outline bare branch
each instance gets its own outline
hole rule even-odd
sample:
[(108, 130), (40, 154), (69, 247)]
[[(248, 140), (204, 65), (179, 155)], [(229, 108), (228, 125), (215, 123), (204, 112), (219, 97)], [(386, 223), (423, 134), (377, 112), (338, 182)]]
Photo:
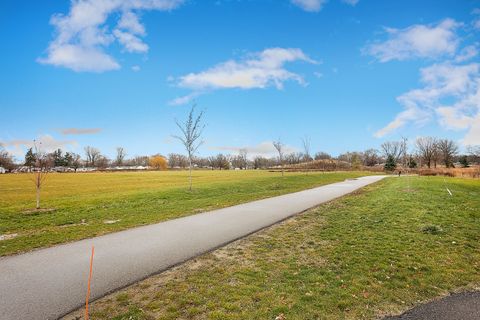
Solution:
[(177, 127), (181, 130), (182, 135), (173, 135), (172, 137), (180, 141), (184, 146), (188, 156), (190, 176), (190, 191), (192, 188), (192, 162), (193, 158), (199, 147), (203, 144), (202, 140), (199, 141), (202, 135), (205, 125), (202, 124), (202, 118), (205, 112), (201, 111), (198, 115), (195, 116), (195, 109), (196, 105), (194, 104), (191, 109), (188, 116), (186, 121), (182, 124), (177, 120), (175, 120)]

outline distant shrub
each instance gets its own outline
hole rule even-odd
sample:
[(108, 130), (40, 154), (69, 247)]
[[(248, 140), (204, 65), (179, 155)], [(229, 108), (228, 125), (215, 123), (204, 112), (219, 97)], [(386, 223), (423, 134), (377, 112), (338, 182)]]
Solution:
[(154, 155), (156, 156), (152, 156), (149, 160), (149, 166), (156, 170), (166, 170), (167, 168), (167, 161), (164, 157), (159, 155)]
[(385, 171), (389, 172), (393, 172), (395, 170), (396, 166), (396, 162), (394, 157), (390, 155), (389, 155), (386, 160), (386, 162), (384, 166)]

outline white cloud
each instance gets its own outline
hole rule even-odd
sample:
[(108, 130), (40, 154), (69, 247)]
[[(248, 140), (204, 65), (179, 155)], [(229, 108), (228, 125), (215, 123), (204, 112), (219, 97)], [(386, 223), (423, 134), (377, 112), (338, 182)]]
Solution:
[(248, 59), (239, 62), (231, 60), (217, 65), (200, 73), (191, 73), (184, 76), (180, 77), (179, 86), (197, 90), (215, 89), (236, 88), (246, 89), (257, 88), (263, 88), (273, 85), (279, 89), (283, 88), (283, 83), (288, 80), (293, 80), (302, 84), (305, 82), (301, 76), (285, 69), (284, 66), (287, 62), (300, 61), (304, 61), (310, 63), (317, 63), (306, 55), (299, 49), (270, 48), (258, 53), (252, 54)]
[(460, 130), (468, 130), (464, 141), (480, 143), (479, 129), (480, 109), (480, 64), (472, 63), (465, 65), (456, 65), (448, 62), (434, 65), (421, 69), (421, 81), (425, 87), (412, 90), (398, 97), (397, 101), (406, 109), (398, 114), (395, 119), (382, 129), (376, 132), (374, 136), (381, 137), (386, 135), (410, 122), (427, 122), (433, 117), (437, 117), (439, 124), (447, 129)]
[[(121, 68), (119, 63), (111, 56), (104, 51), (115, 39), (129, 52), (139, 52), (143, 53), (148, 51), (148, 45), (144, 43), (140, 37), (145, 36), (145, 27), (139, 22), (138, 13), (145, 10), (173, 10), (182, 4), (184, 0), (77, 0), (71, 2), (70, 12), (66, 15), (58, 14), (51, 17), (51, 24), (56, 28), (56, 37), (49, 45), (46, 52), (46, 56), (38, 59), (39, 63), (50, 64), (56, 66), (68, 68), (78, 72), (102, 72)], [(107, 22), (118, 13), (120, 17), (112, 32)]]
[(169, 102), (169, 105), (173, 106), (177, 106), (187, 104), (191, 102), (202, 93), (198, 92), (191, 92), (193, 93), (184, 96), (178, 97), (174, 99)]
[(196, 73), (192, 73), (182, 76), (178, 80), (178, 86), (194, 90), (194, 93), (187, 96), (175, 99), (174, 104), (178, 104), (184, 101), (189, 102), (188, 96), (191, 98), (197, 96), (201, 93), (209, 90), (239, 88), (242, 89), (263, 88), (273, 86), (282, 90), (284, 82), (291, 80), (295, 81), (301, 84), (305, 84), (303, 77), (286, 69), (285, 64), (289, 62), (302, 61), (315, 64), (317, 63), (299, 49), (287, 48), (270, 48), (261, 52), (248, 55), (246, 59), (239, 61), (230, 60), (219, 64), (202, 72)]
[(291, 0), (291, 3), (297, 6), (306, 11), (311, 12), (317, 12), (321, 10), (323, 6), (327, 1), (328, 0)]
[[(271, 141), (265, 141), (253, 146), (247, 146), (239, 147), (231, 146), (227, 146), (209, 147), (213, 150), (226, 151), (233, 153), (238, 153), (241, 149), (246, 149), (249, 158), (252, 159), (257, 156), (270, 157), (274, 157), (278, 154)], [(284, 153), (286, 154), (296, 152), (299, 150), (293, 146), (285, 145), (284, 148)]]
[(99, 133), (103, 130), (100, 128), (65, 128), (63, 129), (59, 129), (60, 133), (64, 135), (76, 135), (95, 134)]
[[(36, 138), (36, 143), (38, 148), (43, 152), (52, 152), (57, 149), (70, 150), (78, 144), (75, 140), (58, 140), (48, 134), (44, 134)], [(0, 144), (3, 145), (8, 152), (16, 157), (22, 158), (24, 156), (27, 149), (35, 146), (33, 140), (7, 140), (5, 141), (1, 141)]]
[(373, 56), (381, 62), (387, 62), (393, 60), (405, 60), (418, 57), (425, 58), (435, 58), (447, 55), (450, 56), (456, 52), (459, 44), (459, 39), (455, 31), (461, 24), (451, 19), (446, 19), (435, 25), (414, 25), (404, 29), (385, 28), (388, 38), (384, 41), (371, 44), (364, 48), (363, 52)]
[(455, 57), (455, 61), (458, 62), (462, 62), (467, 61), (477, 56), (478, 54), (478, 50), (476, 45), (469, 45), (461, 50), (457, 56)]
[(141, 67), (137, 65), (135, 65), (131, 67), (131, 70), (135, 72), (137, 72), (141, 70)]
[(57, 45), (51, 44), (49, 55), (46, 59), (39, 59), (39, 62), (56, 66), (66, 67), (77, 72), (101, 72), (119, 69), (120, 65), (110, 56), (102, 51), (95, 48), (83, 47), (82, 46), (65, 44), (61, 45)]
[(143, 53), (147, 52), (149, 48), (148, 45), (143, 42), (140, 38), (133, 34), (128, 32), (124, 32), (117, 29), (113, 31), (113, 32), (115, 36), (128, 52), (132, 52)]
[(419, 109), (415, 107), (406, 107), (404, 111), (400, 112), (393, 120), (384, 127), (376, 132), (375, 132), (374, 136), (378, 138), (382, 137), (402, 127), (406, 124), (411, 121), (421, 122), (425, 122), (428, 118), (428, 113), (423, 112)]
[(473, 145), (480, 145), (480, 114), (479, 112), (474, 120), (469, 130), (465, 136), (462, 140), (462, 144), (466, 146)]
[(341, 1), (352, 6), (354, 6), (360, 1), (358, 0), (343, 0)]
[(132, 33), (140, 35), (144, 35), (145, 33), (145, 28), (140, 22), (138, 16), (134, 13), (130, 11), (126, 11), (121, 17), (118, 23), (118, 28), (131, 31)]

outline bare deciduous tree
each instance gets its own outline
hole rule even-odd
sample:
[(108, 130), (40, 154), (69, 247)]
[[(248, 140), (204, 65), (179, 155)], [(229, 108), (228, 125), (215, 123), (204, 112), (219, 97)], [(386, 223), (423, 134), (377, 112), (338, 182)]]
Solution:
[(474, 146), (471, 145), (467, 147), (467, 151), (473, 159), (472, 161), (479, 162), (480, 160), (480, 145)]
[(168, 155), (168, 164), (170, 168), (186, 168), (188, 165), (188, 160), (186, 156), (180, 154), (172, 153)]
[(438, 148), (441, 154), (442, 160), (447, 168), (452, 167), (453, 167), (454, 158), (457, 154), (458, 152), (458, 148), (457, 144), (453, 141), (448, 139), (442, 139), (438, 141)]
[(312, 159), (311, 155), (310, 154), (310, 150), (311, 140), (309, 136), (305, 135), (301, 140), (302, 140), (303, 151), (304, 155), (304, 161), (311, 161)]
[(96, 160), (95, 164), (97, 169), (104, 170), (108, 167), (111, 163), (110, 159), (100, 154)]
[(408, 148), (408, 138), (404, 137), (403, 136), (400, 142), (401, 144), (401, 155), (404, 169), (405, 168), (407, 168), (408, 158), (407, 154)]
[(2, 167), (8, 170), (13, 170), (15, 167), (13, 156), (10, 155), (4, 148), (0, 142), (0, 167)]
[(116, 150), (117, 153), (115, 163), (117, 164), (115, 165), (121, 166), (123, 163), (127, 153), (126, 154), (126, 150), (122, 147), (117, 147)]
[(363, 153), (364, 157), (363, 156), (365, 166), (374, 166), (380, 162), (379, 159), (378, 151), (375, 149), (368, 149)]
[(384, 154), (385, 158), (391, 157), (394, 159), (395, 163), (399, 161), (402, 156), (406, 154), (406, 142), (407, 141), (404, 140), (400, 141), (389, 141), (385, 142), (381, 145), (382, 153)]
[(421, 138), (417, 138), (416, 143), (419, 155), (425, 164), (430, 168), (432, 163), (435, 159), (438, 153), (437, 139), (432, 137), (419, 137)]
[(75, 173), (80, 166), (81, 164), (81, 156), (79, 154), (73, 153), (72, 154), (71, 163), (70, 165), (74, 168), (75, 171)]
[(181, 141), (185, 148), (188, 156), (189, 166), (189, 190), (192, 191), (192, 160), (197, 150), (203, 142), (200, 140), (203, 130), (206, 126), (202, 124), (202, 117), (204, 113), (202, 111), (197, 115), (194, 114), (196, 105), (193, 105), (189, 113), (187, 120), (182, 124), (176, 120), (176, 124), (183, 134), (180, 136), (175, 135), (173, 137)]
[(238, 156), (240, 161), (242, 165), (242, 168), (246, 170), (248, 165), (248, 150), (246, 148), (242, 148), (239, 150), (239, 154)]
[(277, 141), (273, 141), (272, 143), (278, 154), (279, 163), (281, 167), (282, 176), (284, 176), (284, 169), (283, 165), (284, 159), (284, 145), (279, 138)]
[(332, 158), (331, 155), (325, 152), (317, 152), (315, 155), (315, 160), (328, 160)]
[(101, 155), (100, 151), (96, 148), (90, 146), (86, 146), (84, 149), (86, 157), (86, 166), (89, 167), (89, 166), (94, 167), (97, 161)]
[(32, 181), (34, 182), (36, 189), (36, 210), (40, 209), (40, 201), (41, 189), (46, 179), (48, 172), (48, 167), (49, 161), (48, 157), (46, 153), (42, 152), (41, 147), (41, 142), (37, 143), (35, 140), (33, 141), (35, 153), (35, 159), (33, 173)]

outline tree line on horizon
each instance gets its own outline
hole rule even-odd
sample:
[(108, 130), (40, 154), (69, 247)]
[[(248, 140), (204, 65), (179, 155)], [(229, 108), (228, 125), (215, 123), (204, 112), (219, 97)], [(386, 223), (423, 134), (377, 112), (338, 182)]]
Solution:
[[(364, 151), (358, 151), (346, 152), (334, 157), (327, 153), (321, 151), (311, 155), (307, 151), (301, 152), (294, 152), (273, 157), (257, 156), (249, 159), (247, 149), (241, 149), (234, 155), (221, 153), (205, 157), (192, 155), (191, 162), (193, 168), (227, 170), (235, 168), (242, 169), (265, 169), (274, 167), (295, 165), (318, 160), (334, 160), (348, 163), (352, 168), (371, 167), (382, 165), (388, 170), (393, 170), (398, 166), (409, 168), (425, 167), (432, 168), (439, 166), (450, 168), (456, 164), (465, 167), (472, 163), (480, 163), (480, 146), (469, 147), (466, 154), (460, 154), (458, 145), (452, 140), (429, 137), (421, 137), (416, 140), (414, 149), (409, 152), (406, 140), (396, 141), (388, 141), (382, 144), (379, 149), (368, 149)], [(113, 160), (103, 155), (98, 148), (87, 146), (84, 150), (84, 156), (71, 152), (64, 152), (60, 149), (44, 155), (44, 168), (70, 168), (74, 170), (81, 168), (95, 168), (100, 170), (117, 167), (149, 167), (160, 170), (173, 169), (189, 169), (189, 156), (177, 153), (171, 153), (165, 156), (158, 154), (150, 156), (135, 156), (128, 159), (126, 149), (120, 146), (116, 150), (116, 156)], [(0, 147), (0, 166), (10, 171), (20, 167), (35, 168), (38, 156), (33, 148), (28, 148), (22, 163), (15, 163), (12, 156), (4, 149)]]

